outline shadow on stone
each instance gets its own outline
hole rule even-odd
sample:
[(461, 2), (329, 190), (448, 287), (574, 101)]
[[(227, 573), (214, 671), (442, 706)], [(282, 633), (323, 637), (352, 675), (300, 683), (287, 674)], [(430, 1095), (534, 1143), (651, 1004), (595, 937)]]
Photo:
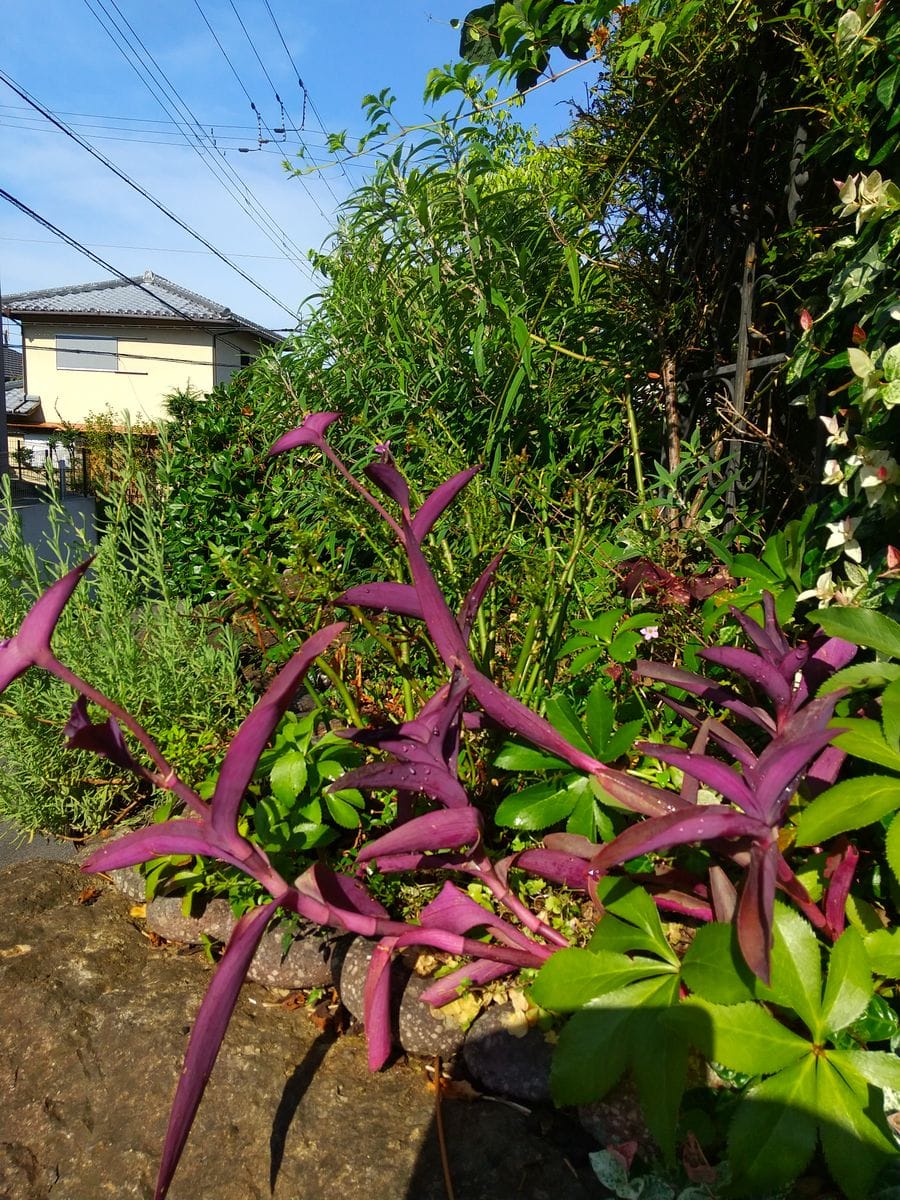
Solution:
[(270, 1151), (270, 1191), (274, 1193), (283, 1160), (287, 1135), (298, 1108), (326, 1055), (337, 1038), (333, 1032), (323, 1032), (314, 1041), (285, 1084), (273, 1121), (269, 1143)]

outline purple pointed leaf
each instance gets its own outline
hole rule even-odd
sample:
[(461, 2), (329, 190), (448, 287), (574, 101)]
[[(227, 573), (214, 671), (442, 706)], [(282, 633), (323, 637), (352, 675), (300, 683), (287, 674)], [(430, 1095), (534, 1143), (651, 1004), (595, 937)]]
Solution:
[(355, 788), (359, 790), (392, 790), (426, 795), (450, 809), (461, 809), (469, 806), (468, 797), (458, 778), (438, 764), (427, 766), (418, 766), (408, 763), (386, 763), (370, 763), (350, 771), (334, 782), (332, 790)]
[(51, 641), (54, 630), (67, 603), (84, 574), (94, 561), (90, 558), (76, 567), (54, 583), (39, 597), (26, 616), (16, 634), (0, 644), (0, 694), (14, 681), (33, 665), (48, 666), (52, 661)]
[(812, 651), (802, 669), (802, 678), (796, 690), (794, 707), (799, 707), (811, 694), (815, 694), (822, 684), (836, 671), (849, 664), (858, 652), (858, 647), (853, 643), (837, 637), (828, 638), (822, 633), (817, 633), (810, 643)]
[(657, 890), (651, 885), (648, 889), (657, 907), (663, 910), (706, 922), (713, 921), (713, 911), (709, 903), (697, 897), (676, 889), (669, 889)]
[(458, 473), (437, 487), (426, 499), (413, 517), (411, 526), (414, 537), (420, 544), (431, 530), (437, 520), (460, 492), (481, 469), (476, 466)]
[(501, 551), (491, 561), (473, 585), (466, 597), (458, 615), (458, 623), (464, 638), (468, 642), (475, 619), (488, 589), (492, 583), (505, 551)]
[(313, 445), (321, 449), (325, 446), (324, 432), (335, 421), (339, 419), (340, 414), (331, 412), (317, 412), (307, 416), (300, 426), (290, 431), (277, 440), (267, 453), (269, 457), (276, 456), (303, 445)]
[(514, 968), (506, 964), (494, 962), (486, 959), (473, 961), (458, 968), (430, 984), (420, 995), (420, 1000), (434, 1007), (441, 1007), (458, 998), (461, 988), (472, 985), (481, 986), (510, 973)]
[(772, 942), (773, 914), (779, 855), (777, 843), (754, 844), (751, 849), (751, 859), (738, 905), (736, 920), (737, 937), (745, 961), (754, 974), (765, 984), (770, 984), (770, 962)]
[(132, 772), (142, 774), (142, 768), (129, 751), (118, 723), (110, 718), (101, 723), (92, 723), (88, 715), (87, 700), (81, 695), (73, 704), (68, 722), (63, 730), (63, 735), (69, 747), (95, 753)]
[(439, 895), (420, 912), (420, 924), (426, 928), (438, 928), (461, 934), (468, 934), (472, 929), (484, 926), (495, 936), (507, 945), (530, 947), (530, 939), (510, 924), (483, 907), (453, 884), (446, 881)]
[(373, 949), (364, 985), (364, 1023), (367, 1041), (369, 1069), (374, 1072), (380, 1069), (388, 1059), (392, 1047), (391, 1024), (391, 1004), (390, 971), (392, 952), (397, 942), (395, 936), (382, 939)]
[(859, 849), (845, 838), (841, 838), (840, 849), (828, 858), (825, 874), (828, 881), (824, 903), (825, 916), (831, 937), (835, 940), (843, 933), (845, 926), (847, 901), (860, 857)]
[(493, 943), (486, 943), (442, 929), (425, 928), (420, 926), (409, 926), (397, 936), (396, 949), (411, 945), (432, 947), (452, 955), (465, 956), (479, 960), (484, 958), (513, 967), (536, 967), (542, 965), (559, 947), (529, 941), (526, 946), (516, 947)]
[(440, 588), (435, 579), (414, 535), (409, 522), (404, 517), (403, 528), (405, 547), (413, 583), (419, 598), (422, 614), (435, 647), (444, 663), (451, 669), (461, 666), (471, 678), (470, 666), (474, 671), (463, 636)]
[(277, 898), (241, 917), (236, 924), (224, 953), (212, 977), (194, 1023), (170, 1116), (155, 1193), (155, 1200), (164, 1200), (173, 1177), (248, 969), (264, 932), (280, 903)]
[(254, 849), (245, 841), (246, 854), (236, 853), (233, 846), (221, 847), (213, 832), (205, 822), (187, 818), (177, 818), (125, 834), (110, 841), (91, 853), (80, 868), (87, 872), (109, 871), (131, 866), (160, 857), (171, 855), (210, 856), (246, 871), (247, 859)]
[(341, 622), (325, 627), (310, 637), (282, 669), (243, 722), (232, 740), (224, 758), (211, 803), (211, 823), (223, 845), (237, 839), (237, 819), (240, 806), (261, 754), (291, 702), (302, 680), (314, 661), (347, 626)]
[(776, 738), (761, 756), (758, 765), (752, 772), (753, 778), (752, 783), (766, 820), (771, 824), (780, 824), (805, 768), (839, 731), (827, 729), (800, 739)]
[(582, 835), (563, 833), (551, 833), (544, 837), (543, 844), (546, 848), (586, 860), (591, 860), (601, 847)]
[(715, 920), (722, 923), (730, 923), (733, 918), (737, 904), (737, 891), (722, 867), (714, 864), (709, 867), (709, 886)]
[[(709, 738), (726, 751), (745, 768), (754, 764), (757, 757), (744, 740), (728, 726), (715, 718), (709, 717), (691, 706), (682, 703), (662, 694), (661, 698), (668, 707), (699, 729), (702, 726), (706, 728)], [(695, 745), (693, 748), (695, 752), (700, 748)]]
[(422, 619), (421, 605), (415, 590), (411, 585), (393, 582), (383, 582), (361, 585), (348, 589), (333, 602), (342, 607), (354, 606), (417, 619)]
[(764, 626), (765, 632), (770, 641), (783, 656), (789, 652), (791, 647), (781, 628), (776, 612), (774, 596), (768, 591), (763, 591), (762, 600), (764, 615)]
[(761, 689), (768, 695), (780, 711), (786, 709), (791, 702), (791, 688), (778, 669), (772, 666), (757, 654), (740, 647), (726, 647), (714, 646), (699, 651), (699, 656), (739, 674)]
[(371, 862), (381, 874), (407, 872), (425, 870), (432, 871), (440, 869), (465, 870), (469, 862), (467, 854), (455, 852), (423, 854), (425, 853), (379, 854)]
[(321, 863), (317, 863), (311, 868), (318, 896), (326, 903), (343, 910), (380, 918), (389, 918), (389, 912), (355, 877), (331, 870)]
[(587, 863), (583, 858), (547, 849), (530, 849), (522, 852), (515, 856), (514, 866), (573, 890), (587, 891)]
[(682, 812), (651, 818), (626, 829), (598, 852), (589, 865), (589, 878), (596, 878), (603, 875), (613, 867), (641, 855), (683, 844), (726, 838), (750, 837), (755, 838), (768, 837), (770, 829), (759, 820), (720, 805), (704, 805)]
[(775, 726), (771, 716), (762, 709), (748, 704), (735, 695), (731, 689), (692, 672), (647, 660), (639, 660), (635, 667), (635, 675), (666, 683), (698, 696), (708, 702), (720, 705), (769, 732), (774, 732)]
[(450, 849), (459, 850), (465, 846), (474, 847), (480, 842), (482, 826), (481, 813), (470, 807), (456, 809), (447, 809), (418, 816), (362, 847), (358, 855), (358, 862), (365, 862), (383, 854), (434, 851)]
[(689, 751), (667, 745), (640, 742), (635, 746), (643, 753), (674, 766), (697, 779), (749, 813), (762, 817), (762, 809), (749, 783), (730, 766), (703, 754), (695, 754)]
[(409, 488), (406, 480), (393, 462), (376, 461), (365, 467), (364, 472), (382, 491), (399, 505), (404, 514), (409, 514), (410, 504)]
[(834, 784), (847, 757), (846, 752), (833, 745), (829, 745), (817, 756), (807, 772), (805, 779), (806, 792), (810, 799), (817, 797), (823, 791)]
[(784, 656), (783, 638), (773, 638), (768, 631), (745, 613), (731, 605), (730, 611), (759, 653), (773, 666), (778, 667)]

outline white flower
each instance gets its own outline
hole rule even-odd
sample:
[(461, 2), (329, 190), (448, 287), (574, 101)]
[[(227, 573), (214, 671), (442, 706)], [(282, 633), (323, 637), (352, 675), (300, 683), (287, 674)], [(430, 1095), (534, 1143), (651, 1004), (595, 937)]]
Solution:
[(877, 505), (881, 499), (888, 484), (900, 484), (900, 467), (894, 458), (885, 450), (875, 449), (866, 452), (859, 474), (859, 486), (864, 490), (870, 507)]
[(841, 483), (844, 479), (844, 475), (840, 463), (835, 459), (828, 459), (824, 466), (824, 475), (821, 482), (825, 485), (830, 486)]
[(837, 589), (834, 583), (831, 570), (826, 570), (817, 579), (815, 588), (804, 591), (798, 597), (798, 601), (808, 599), (819, 599), (819, 607), (825, 607), (835, 596)]
[(848, 437), (846, 429), (840, 426), (836, 416), (830, 416), (820, 415), (820, 419), (824, 425), (829, 435), (826, 440), (826, 447), (834, 447), (848, 444)]
[(650, 641), (659, 637), (659, 626), (647, 626), (641, 628), (640, 632), (645, 641)]
[(841, 548), (846, 557), (857, 563), (861, 563), (862, 555), (861, 547), (855, 536), (855, 531), (861, 519), (846, 517), (842, 521), (826, 524), (830, 533), (825, 549)]

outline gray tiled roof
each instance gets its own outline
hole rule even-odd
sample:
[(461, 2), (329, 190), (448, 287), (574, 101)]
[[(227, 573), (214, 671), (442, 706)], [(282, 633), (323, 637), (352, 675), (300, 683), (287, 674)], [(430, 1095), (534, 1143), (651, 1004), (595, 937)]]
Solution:
[(6, 411), (8, 416), (26, 417), (31, 415), (41, 406), (41, 397), (33, 394), (26, 394), (21, 386), (6, 388)]
[(3, 360), (4, 376), (6, 380), (17, 380), (23, 378), (23, 359), (21, 353), (8, 345), (3, 345)]
[(142, 318), (183, 319), (192, 322), (223, 324), (258, 334), (273, 342), (281, 340), (269, 330), (235, 314), (228, 308), (148, 271), (142, 275), (127, 280), (112, 279), (99, 282), (9, 295), (4, 298), (4, 309), (15, 318), (28, 315), (101, 316), (124, 318)]

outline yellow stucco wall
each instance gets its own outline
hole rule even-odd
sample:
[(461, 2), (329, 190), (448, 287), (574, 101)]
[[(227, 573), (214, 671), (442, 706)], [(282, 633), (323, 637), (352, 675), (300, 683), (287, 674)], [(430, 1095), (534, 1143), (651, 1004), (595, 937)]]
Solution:
[[(250, 335), (230, 332), (215, 336), (202, 330), (141, 324), (140, 328), (112, 324), (38, 323), (32, 321), (23, 323), (27, 392), (41, 397), (45, 422), (83, 424), (90, 414), (110, 412), (123, 419), (126, 411), (133, 422), (154, 424), (166, 418), (164, 397), (173, 391), (190, 387), (205, 393), (229, 377), (240, 364), (240, 353), (257, 354), (258, 342)], [(84, 366), (77, 369), (57, 369), (57, 335), (74, 335), (118, 338), (118, 371), (91, 369), (89, 356), (84, 355)]]

